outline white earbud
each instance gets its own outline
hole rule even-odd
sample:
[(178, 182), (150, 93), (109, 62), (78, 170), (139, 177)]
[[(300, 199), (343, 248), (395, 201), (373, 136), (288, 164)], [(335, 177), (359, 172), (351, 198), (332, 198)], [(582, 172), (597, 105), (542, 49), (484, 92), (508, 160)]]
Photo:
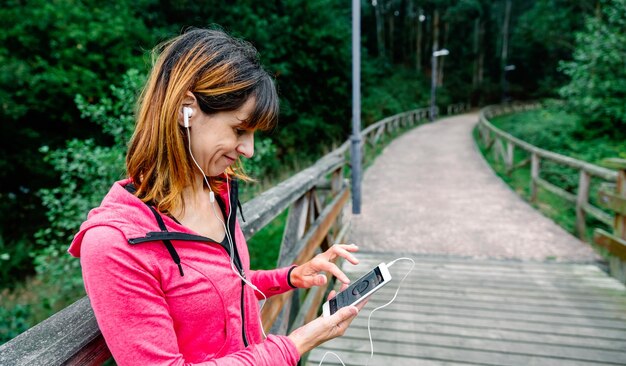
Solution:
[(191, 117), (192, 113), (192, 109), (189, 107), (183, 107), (183, 114), (184, 126), (185, 128), (189, 128), (189, 118)]

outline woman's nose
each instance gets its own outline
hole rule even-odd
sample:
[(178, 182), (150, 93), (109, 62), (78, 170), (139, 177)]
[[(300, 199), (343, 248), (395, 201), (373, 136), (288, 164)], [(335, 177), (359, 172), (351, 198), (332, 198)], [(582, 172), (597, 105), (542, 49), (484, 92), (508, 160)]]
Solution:
[(239, 137), (239, 142), (237, 148), (237, 152), (247, 158), (251, 158), (254, 153), (254, 132), (248, 132)]

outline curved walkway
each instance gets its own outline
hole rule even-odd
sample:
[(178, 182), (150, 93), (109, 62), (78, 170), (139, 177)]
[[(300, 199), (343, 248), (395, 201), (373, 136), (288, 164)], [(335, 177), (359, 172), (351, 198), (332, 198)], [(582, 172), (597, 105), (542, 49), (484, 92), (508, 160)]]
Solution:
[(495, 175), (474, 145), (472, 130), (478, 119), (477, 113), (469, 113), (440, 120), (434, 123), (421, 126), (401, 136), (388, 146), (365, 173), (362, 188), (362, 214), (352, 218), (351, 240), (367, 251), (402, 252), (434, 255), (542, 261), (546, 260), (588, 262), (598, 259), (588, 244), (583, 243), (532, 208)]
[(513, 192), (493, 173), (475, 148), (471, 133), (478, 118), (477, 114), (465, 114), (418, 127), (392, 142), (365, 173), (363, 184), (362, 215), (352, 217), (350, 241), (360, 244), (359, 265), (353, 266), (344, 261), (343, 269), (354, 280), (377, 264), (405, 256), (413, 258), (417, 264), (402, 286), (394, 303), (370, 316), (375, 356), (370, 360), (368, 317), (373, 309), (389, 301), (409, 267), (405, 260), (389, 268), (394, 280), (371, 297), (369, 302), (343, 336), (326, 343), (311, 352), (306, 366), (317, 366), (326, 354), (324, 366), (341, 365), (328, 351), (338, 353), (347, 366), (368, 365), (431, 366), (472, 365), (510, 366), (599, 365), (626, 365), (626, 290), (623, 284), (608, 276), (594, 262), (599, 260), (588, 244), (581, 242), (536, 211)]

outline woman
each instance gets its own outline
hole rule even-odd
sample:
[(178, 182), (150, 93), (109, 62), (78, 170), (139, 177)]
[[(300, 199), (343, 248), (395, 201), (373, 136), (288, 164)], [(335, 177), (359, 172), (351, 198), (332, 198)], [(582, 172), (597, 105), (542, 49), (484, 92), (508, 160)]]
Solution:
[(126, 159), (128, 178), (115, 183), (99, 207), (92, 210), (71, 245), (70, 254), (81, 258), (85, 287), (100, 328), (115, 360), (121, 365), (295, 365), (301, 355), (327, 340), (342, 335), (359, 310), (350, 306), (327, 318), (319, 318), (286, 336), (263, 336), (257, 300), (291, 290), (325, 284), (327, 278), (319, 272), (330, 272), (346, 285), (350, 281), (331, 260), (340, 256), (356, 265), (355, 245), (336, 245), (303, 265), (267, 271), (251, 271), (246, 243), (237, 219), (237, 179), (247, 179), (239, 165), (240, 157), (251, 158), (254, 131), (270, 129), (275, 125), (278, 111), (278, 97), (272, 80), (260, 65), (256, 51), (250, 44), (233, 38), (221, 31), (193, 29), (156, 48), (158, 57), (140, 99), (137, 120)]

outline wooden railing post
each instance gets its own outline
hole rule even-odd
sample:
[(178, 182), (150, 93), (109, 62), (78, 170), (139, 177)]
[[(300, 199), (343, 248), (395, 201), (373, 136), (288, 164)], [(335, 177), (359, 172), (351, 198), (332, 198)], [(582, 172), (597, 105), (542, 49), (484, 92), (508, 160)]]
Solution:
[(618, 170), (618, 175), (613, 193), (605, 189), (601, 189), (599, 193), (599, 201), (608, 208), (614, 211), (613, 230), (612, 234), (600, 229), (594, 230), (594, 242), (606, 248), (612, 254), (609, 258), (609, 270), (611, 275), (619, 280), (623, 283), (626, 283), (626, 159), (604, 159), (603, 165)]
[(514, 164), (514, 149), (515, 145), (510, 141), (507, 141), (507, 147), (505, 163), (506, 167), (507, 175), (509, 175), (512, 173)]
[[(308, 224), (307, 216), (310, 205), (310, 193), (308, 192), (294, 202), (290, 208), (284, 230), (277, 266), (282, 267), (290, 265), (290, 261), (297, 255), (296, 249), (296, 245), (303, 236)], [(292, 311), (297, 312), (297, 307), (298, 301), (293, 302), (293, 296), (298, 296), (294, 291), (294, 294), (285, 295), (286, 299), (282, 308), (270, 330), (271, 333), (285, 335), (289, 328), (289, 323)]]
[(533, 152), (531, 156), (531, 168), (530, 191), (530, 201), (534, 203), (537, 201), (537, 195), (538, 187), (537, 180), (540, 174), (540, 159), (537, 153)]
[(591, 177), (589, 173), (582, 169), (580, 171), (578, 188), (576, 204), (576, 228), (578, 236), (581, 240), (586, 240), (586, 220), (585, 207), (588, 203), (589, 197), (589, 191), (590, 187)]

